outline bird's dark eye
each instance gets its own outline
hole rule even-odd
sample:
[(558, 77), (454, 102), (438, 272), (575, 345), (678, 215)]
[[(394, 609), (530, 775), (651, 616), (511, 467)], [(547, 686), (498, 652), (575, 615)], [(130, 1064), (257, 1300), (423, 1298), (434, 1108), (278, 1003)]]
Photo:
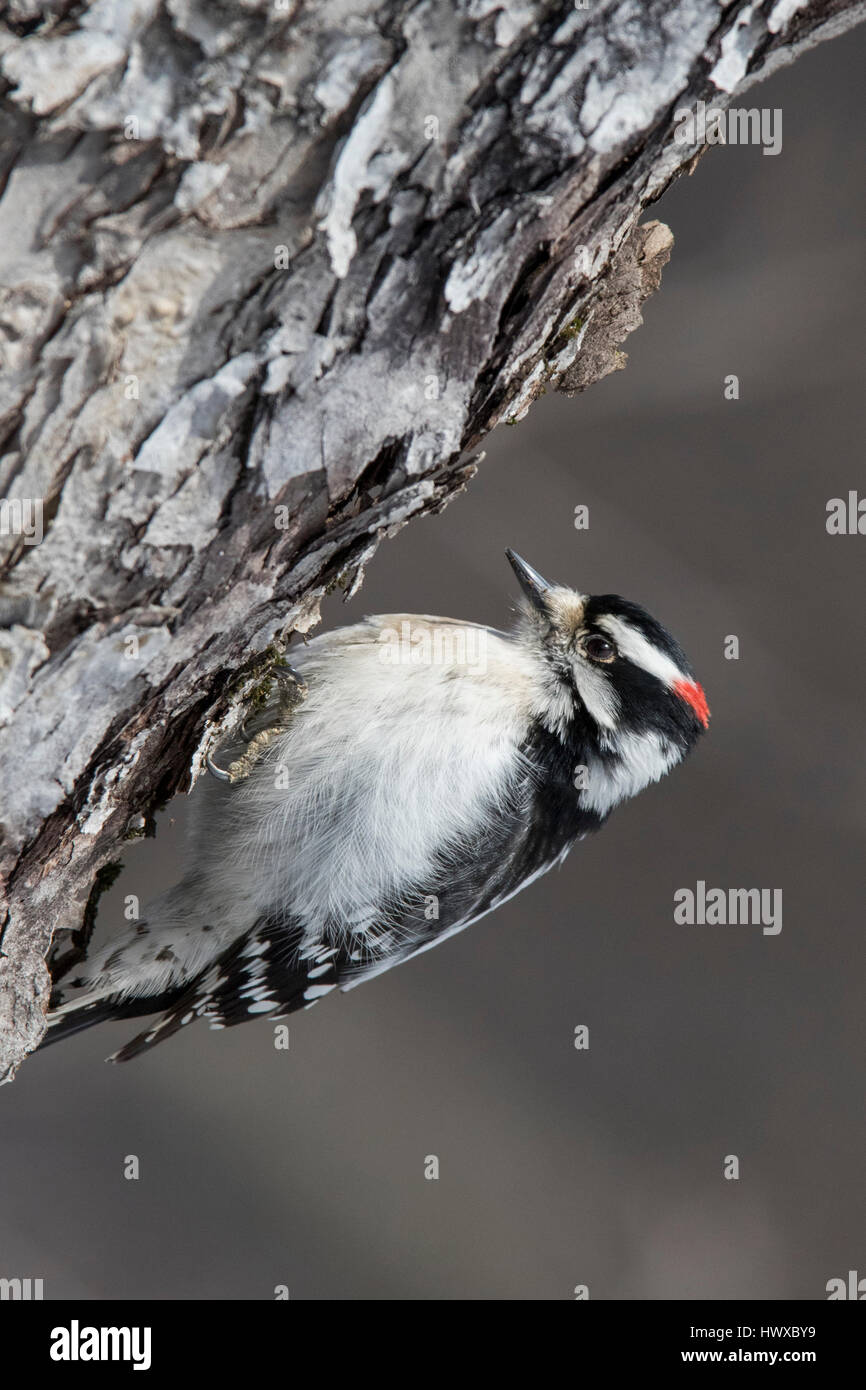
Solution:
[(611, 662), (616, 656), (616, 648), (608, 639), (598, 634), (591, 634), (584, 639), (581, 645), (583, 653), (593, 661), (602, 662)]

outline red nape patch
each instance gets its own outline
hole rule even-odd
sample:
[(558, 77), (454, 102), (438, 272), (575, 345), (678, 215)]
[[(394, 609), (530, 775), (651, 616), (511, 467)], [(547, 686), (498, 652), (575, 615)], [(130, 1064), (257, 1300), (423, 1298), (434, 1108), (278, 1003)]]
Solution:
[(673, 683), (673, 690), (689, 704), (705, 729), (708, 727), (710, 713), (704, 691), (698, 683), (684, 680), (680, 680)]

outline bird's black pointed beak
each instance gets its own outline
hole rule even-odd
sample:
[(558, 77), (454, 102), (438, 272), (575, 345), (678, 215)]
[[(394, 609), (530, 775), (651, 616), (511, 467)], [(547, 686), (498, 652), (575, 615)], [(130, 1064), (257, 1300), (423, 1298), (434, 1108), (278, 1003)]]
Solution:
[(516, 575), (524, 594), (536, 609), (543, 613), (547, 613), (545, 597), (553, 586), (511, 549), (507, 548), (505, 553)]

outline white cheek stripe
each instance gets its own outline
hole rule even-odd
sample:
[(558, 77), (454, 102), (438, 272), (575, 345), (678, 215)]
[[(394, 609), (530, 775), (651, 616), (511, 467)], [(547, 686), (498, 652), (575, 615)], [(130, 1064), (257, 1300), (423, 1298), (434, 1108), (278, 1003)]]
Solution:
[(635, 796), (648, 785), (661, 779), (682, 756), (680, 751), (657, 733), (651, 731), (646, 733), (629, 733), (620, 736), (615, 745), (618, 756), (616, 761), (607, 765), (594, 758), (590, 758), (588, 772), (588, 788), (581, 792), (582, 804), (604, 817), (618, 804)]
[(579, 658), (574, 663), (573, 669), (574, 681), (581, 700), (590, 715), (599, 727), (611, 730), (616, 729), (620, 709), (619, 698), (604, 672)]
[(656, 647), (641, 633), (629, 623), (619, 618), (607, 615), (599, 619), (597, 625), (611, 637), (622, 655), (667, 685), (672, 687), (675, 682), (690, 679), (680, 670), (672, 659)]

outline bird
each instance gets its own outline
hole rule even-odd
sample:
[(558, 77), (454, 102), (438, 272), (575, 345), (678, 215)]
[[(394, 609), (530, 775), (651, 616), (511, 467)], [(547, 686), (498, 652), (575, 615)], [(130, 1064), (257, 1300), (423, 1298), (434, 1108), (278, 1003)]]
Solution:
[(493, 911), (563, 860), (577, 841), (600, 829), (615, 808), (680, 764), (709, 725), (708, 702), (679, 644), (645, 608), (615, 594), (594, 596), (552, 583), (510, 549), (505, 552), (521, 589), (514, 626), (509, 632), (432, 615), (383, 614), (316, 636), (281, 670), (277, 691), (234, 743), (246, 750), (225, 769), (212, 757), (201, 797), (196, 794), (184, 877), (121, 933), (53, 987), (45, 1045), (103, 1021), (157, 1016), (109, 1060), (122, 1062), (140, 1055), (200, 1017), (219, 1029), (257, 1018), (277, 1020), (418, 956)]

